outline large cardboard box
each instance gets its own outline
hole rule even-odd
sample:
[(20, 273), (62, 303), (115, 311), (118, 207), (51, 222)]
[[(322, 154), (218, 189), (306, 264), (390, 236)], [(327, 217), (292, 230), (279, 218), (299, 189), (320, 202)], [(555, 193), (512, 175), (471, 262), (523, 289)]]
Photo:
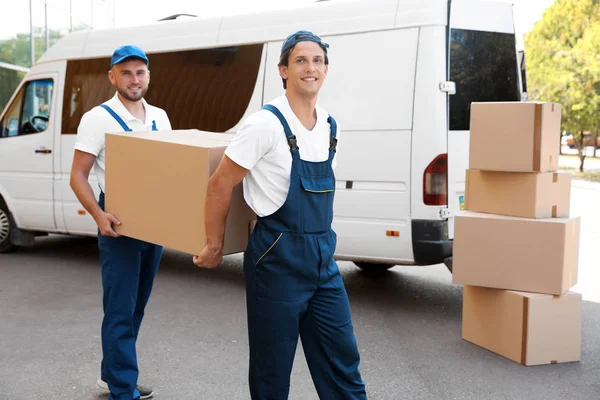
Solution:
[(453, 282), (458, 284), (559, 295), (566, 292), (577, 283), (579, 247), (580, 218), (526, 219), (522, 218), (466, 212), (455, 217), (455, 233), (453, 245)]
[(581, 295), (570, 292), (562, 296), (557, 296), (465, 286), (463, 300), (462, 339), (465, 340), (526, 366), (579, 361), (581, 356)]
[[(196, 130), (180, 131), (169, 131), (115, 133), (106, 135), (106, 210), (116, 216), (123, 223), (116, 230), (120, 234), (192, 254), (199, 254), (206, 242), (204, 222), (204, 210), (208, 180), (217, 167), (232, 136), (228, 134), (211, 133)], [(234, 190), (226, 227), (224, 246), (224, 254), (230, 254), (244, 251), (247, 244), (250, 224), (256, 217), (243, 198), (242, 184)]]
[(465, 202), (465, 209), (470, 211), (528, 218), (536, 218), (569, 217), (572, 176), (568, 173), (525, 173), (467, 170), (466, 175)]
[(560, 143), (561, 105), (554, 103), (522, 102), (498, 102), (482, 103), (474, 102), (471, 106), (470, 135), (470, 164), (468, 168), (482, 170), (522, 172), (548, 172), (558, 170), (558, 162)]

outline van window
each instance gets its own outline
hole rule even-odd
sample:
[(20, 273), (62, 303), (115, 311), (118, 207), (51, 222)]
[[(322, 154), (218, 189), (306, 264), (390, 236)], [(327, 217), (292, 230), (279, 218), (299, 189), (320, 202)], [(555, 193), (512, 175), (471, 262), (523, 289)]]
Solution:
[[(145, 98), (150, 104), (164, 109), (169, 117), (173, 129), (195, 129), (218, 132), (227, 131), (238, 123), (246, 111), (256, 85), (264, 44), (153, 54), (148, 54), (151, 78), (149, 88)], [(63, 107), (62, 134), (76, 134), (80, 120), (84, 113), (115, 95), (115, 89), (108, 80), (109, 58), (74, 60), (68, 62)]]
[(517, 53), (514, 34), (456, 29), (452, 29), (451, 33), (450, 54), (450, 80), (456, 83), (456, 94), (450, 97), (450, 130), (469, 130), (470, 122), (470, 106), (471, 102), (517, 101), (521, 100), (518, 78)]
[[(0, 113), (5, 109), (9, 102), (12, 96), (15, 91), (20, 85), (26, 75), (25, 72), (8, 69), (4, 68), (0, 68)], [(1, 61), (7, 61), (6, 59)]]
[(11, 137), (22, 135), (44, 132), (47, 128), (48, 122), (50, 117), (53, 88), (53, 79), (43, 79), (26, 82), (8, 108), (6, 115), (0, 123), (0, 138)]

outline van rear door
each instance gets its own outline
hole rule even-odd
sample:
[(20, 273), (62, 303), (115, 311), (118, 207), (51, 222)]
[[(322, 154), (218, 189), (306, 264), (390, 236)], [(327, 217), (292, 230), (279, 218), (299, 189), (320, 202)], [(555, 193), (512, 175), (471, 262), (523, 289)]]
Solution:
[[(472, 0), (452, 0), (450, 4), (448, 41), (449, 60), (448, 79), (456, 84), (456, 94), (449, 96), (448, 153), (448, 206), (451, 216), (463, 209), (465, 189), (465, 172), (468, 167), (469, 155), (469, 138), (470, 106), (472, 102), (513, 101), (521, 101), (521, 88), (513, 16), (513, 5), (508, 3), (500, 3)], [(454, 233), (453, 217), (449, 218), (449, 236), (453, 239)]]

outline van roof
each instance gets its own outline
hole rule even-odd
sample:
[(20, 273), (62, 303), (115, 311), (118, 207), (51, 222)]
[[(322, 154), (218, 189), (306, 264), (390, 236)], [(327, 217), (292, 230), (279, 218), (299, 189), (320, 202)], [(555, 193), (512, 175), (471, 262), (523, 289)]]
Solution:
[(447, 0), (363, 0), (341, 1), (321, 1), (296, 8), (257, 13), (209, 18), (158, 21), (151, 24), (140, 26), (74, 32), (62, 38), (39, 59), (38, 63), (69, 59), (109, 57), (116, 48), (126, 43), (139, 46), (148, 54), (170, 51), (178, 51), (280, 41), (292, 32), (301, 29), (309, 29), (323, 37), (358, 32), (378, 31), (403, 27), (447, 24)]

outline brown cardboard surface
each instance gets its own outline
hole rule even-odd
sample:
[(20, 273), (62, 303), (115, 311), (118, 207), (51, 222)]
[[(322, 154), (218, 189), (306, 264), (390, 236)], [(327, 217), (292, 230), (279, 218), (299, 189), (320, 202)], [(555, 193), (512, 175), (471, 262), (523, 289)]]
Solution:
[(561, 117), (561, 105), (554, 103), (526, 102), (495, 102), (483, 103), (475, 102), (471, 104), (469, 168), (479, 170), (525, 172), (549, 172), (558, 170), (558, 161), (560, 146), (559, 140)]
[(464, 286), (462, 337), (465, 340), (527, 366), (579, 361), (581, 354), (581, 294), (569, 292), (562, 296), (557, 296), (468, 286)]
[(580, 224), (580, 218), (529, 219), (495, 215), (466, 212), (455, 217), (455, 234), (453, 246), (453, 282), (460, 284), (559, 295), (566, 292), (577, 283)]
[(570, 210), (570, 200), (572, 176), (568, 173), (549, 172), (545, 173), (528, 173), (467, 170), (466, 177), (465, 200), (465, 209), (477, 212), (529, 218), (537, 218), (568, 217)]
[(522, 335), (524, 327), (524, 319), (523, 300), (512, 292), (504, 291), (504, 296), (500, 297), (495, 289), (488, 289), (469, 286), (465, 286), (463, 294), (463, 309), (462, 338), (470, 342), (502, 355), (516, 362), (520, 362), (522, 350)]
[[(146, 241), (191, 254), (198, 254), (206, 242), (204, 227), (204, 207), (208, 180), (217, 167), (232, 136), (224, 134), (196, 131), (184, 131), (133, 132), (106, 134), (106, 210), (116, 216), (123, 224), (116, 229), (119, 234)], [(224, 245), (224, 255), (244, 251), (247, 243), (250, 222), (257, 218), (246, 204), (240, 183), (234, 190), (227, 222)]]

